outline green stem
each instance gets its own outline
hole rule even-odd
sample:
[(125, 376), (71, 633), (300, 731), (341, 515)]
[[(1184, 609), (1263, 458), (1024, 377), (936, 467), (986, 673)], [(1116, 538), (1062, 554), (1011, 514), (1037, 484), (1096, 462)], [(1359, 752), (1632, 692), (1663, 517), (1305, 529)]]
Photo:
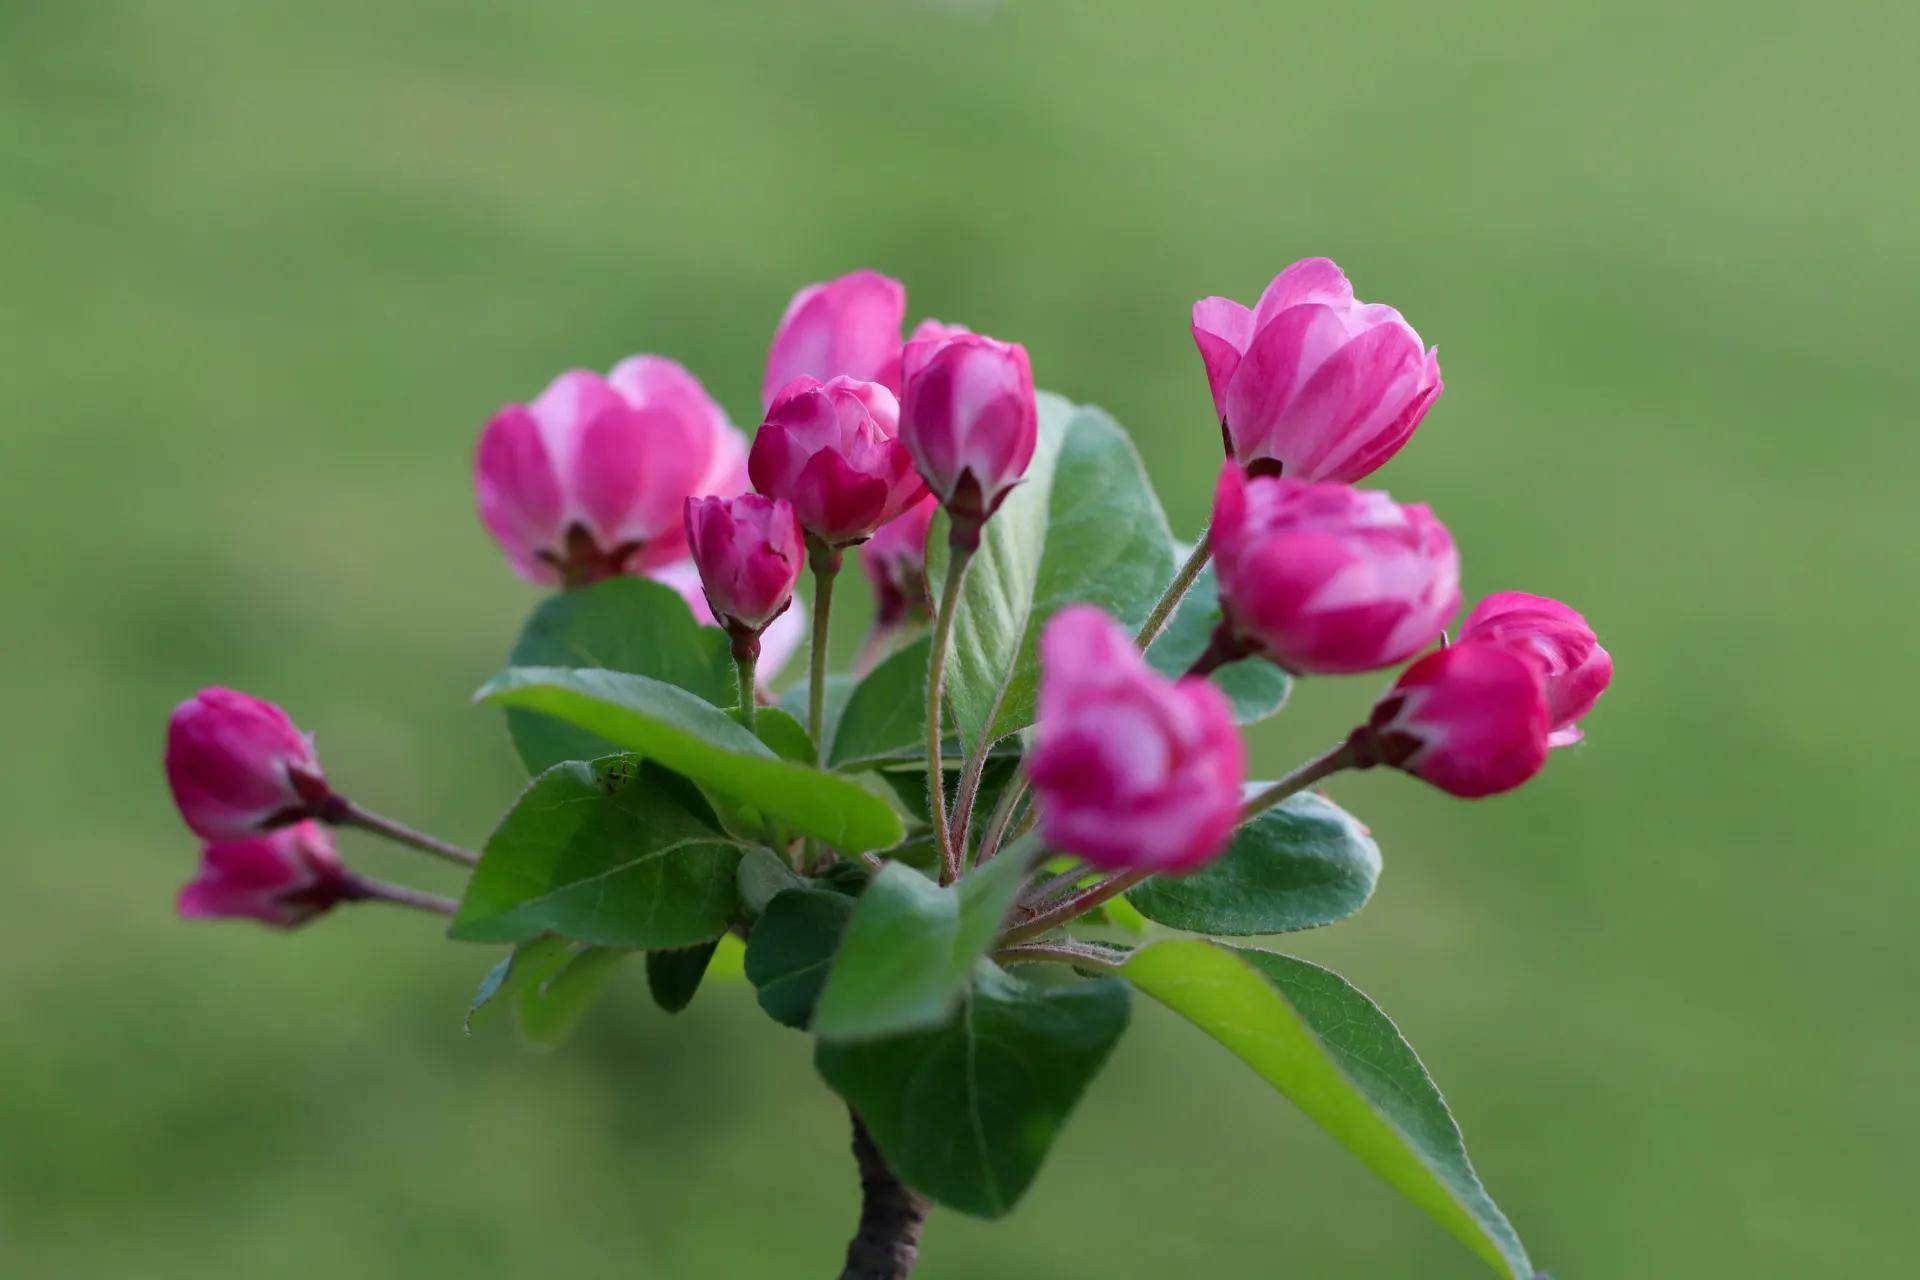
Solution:
[(1243, 823), (1301, 791), (1335, 773), (1361, 765), (1363, 749), (1362, 740), (1365, 730), (1356, 730), (1354, 734), (1324, 754), (1299, 766), (1249, 799), (1242, 807), (1239, 821)]
[(742, 724), (750, 732), (754, 730), (758, 699), (756, 673), (760, 647), (758, 634), (734, 638), (732, 650), (736, 669), (739, 704), (738, 713)]
[(366, 810), (338, 795), (331, 797), (320, 817), (332, 824), (356, 827), (403, 845), (470, 867), (480, 862), (479, 854)]
[(459, 905), (451, 899), (406, 887), (357, 875), (350, 878), (352, 897), (357, 900), (384, 902), (434, 914), (453, 916)]
[(941, 752), (943, 737), (941, 719), (944, 696), (944, 676), (963, 576), (973, 554), (972, 548), (952, 546), (931, 642), (926, 711), (928, 788), (931, 823), (941, 857), (941, 884), (951, 884), (959, 875), (959, 862), (948, 823)]
[(842, 562), (842, 552), (809, 539), (810, 562), (815, 578), (814, 609), (810, 658), (810, 681), (808, 695), (808, 729), (816, 745), (817, 761), (824, 766), (827, 746), (823, 735), (824, 705), (828, 654), (830, 609), (833, 584)]
[(981, 841), (976, 865), (983, 864), (995, 856), (1001, 846), (1019, 802), (1026, 793), (1029, 785), (1024, 770), (1005, 788), (990, 818)]
[(1028, 942), (1002, 948), (995, 953), (995, 959), (1003, 963), (1027, 963), (1050, 962), (1117, 972), (1123, 960), (1123, 956), (1109, 948), (1073, 942)]
[(1177, 573), (1137, 634), (1135, 643), (1143, 650), (1149, 648), (1165, 629), (1179, 605), (1209, 561), (1212, 555), (1211, 528), (1203, 531), (1192, 553)]

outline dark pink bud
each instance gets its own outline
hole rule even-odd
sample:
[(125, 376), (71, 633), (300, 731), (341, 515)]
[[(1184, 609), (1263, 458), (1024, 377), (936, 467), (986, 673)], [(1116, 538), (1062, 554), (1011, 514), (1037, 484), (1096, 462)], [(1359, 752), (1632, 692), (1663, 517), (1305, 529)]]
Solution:
[(966, 333), (911, 342), (903, 355), (902, 435), (930, 489), (955, 519), (956, 532), (969, 520), (975, 527), (994, 512), (1031, 462), (1037, 439), (1037, 411), (1030, 363), (1024, 346)]
[(1097, 608), (1081, 605), (1060, 610), (1042, 633), (1038, 724), (1028, 766), (1049, 843), (1111, 870), (1179, 871), (1194, 868), (1219, 853), (1238, 820), (1245, 751), (1224, 696), (1207, 681), (1192, 678), (1170, 683), (1147, 666), (1129, 635)]
[(1515, 788), (1540, 770), (1548, 754), (1549, 714), (1538, 667), (1505, 647), (1480, 640), (1465, 640), (1427, 655), (1410, 666), (1375, 707), (1369, 720), (1375, 762), (1395, 766), (1461, 798), (1476, 798)]
[(925, 572), (927, 536), (938, 503), (929, 495), (881, 528), (859, 550), (860, 563), (872, 583), (876, 598), (876, 622), (881, 627), (891, 626), (910, 616), (927, 614), (930, 610)]
[(898, 403), (892, 392), (875, 383), (839, 376), (824, 384), (804, 376), (785, 387), (775, 398), (749, 452), (749, 473), (759, 492), (789, 501), (807, 534), (833, 548), (860, 542), (921, 498), (926, 490), (899, 435)]
[(795, 294), (778, 326), (770, 348), (763, 383), (763, 405), (771, 406), (779, 392), (797, 378), (807, 377), (823, 383), (839, 376), (880, 383), (897, 393), (906, 293), (902, 283), (868, 269), (806, 287)]
[(1193, 305), (1192, 328), (1231, 454), (1253, 473), (1277, 471), (1300, 480), (1356, 482), (1380, 467), (1406, 443), (1443, 387), (1436, 350), (1423, 350), (1419, 336), (1392, 306), (1358, 303), (1345, 276), (1332, 261), (1322, 258), (1297, 261), (1274, 278), (1253, 310), (1223, 297), (1205, 298)]
[(205, 839), (217, 842), (241, 840), (317, 812), (331, 795), (309, 739), (278, 706), (236, 691), (218, 687), (205, 689), (175, 708), (169, 723), (165, 764), (172, 795), (187, 825)]
[(232, 842), (210, 844), (203, 848), (198, 873), (177, 895), (177, 913), (184, 918), (249, 918), (280, 928), (297, 926), (342, 902), (362, 896), (341, 863), (324, 828), (308, 820), (262, 835)]
[(806, 559), (803, 535), (792, 507), (785, 501), (752, 493), (729, 498), (687, 498), (684, 513), (688, 537), (706, 599), (715, 618), (730, 631), (757, 634), (790, 605), (793, 588)]
[(1590, 710), (1611, 681), (1613, 662), (1582, 615), (1559, 600), (1510, 591), (1486, 597), (1471, 611), (1460, 633), (1460, 640), (1484, 640), (1507, 648), (1536, 663), (1542, 675), (1552, 731), (1549, 744), (1556, 748), (1579, 741), (1582, 734), (1576, 722)]
[(1459, 558), (1450, 534), (1425, 505), (1397, 505), (1387, 494), (1279, 477), (1247, 478), (1230, 460), (1220, 474), (1212, 531), (1224, 616), (1238, 640), (1294, 673), (1354, 673), (1391, 666), (1433, 643), (1459, 606)]
[(481, 518), (523, 578), (542, 583), (582, 585), (624, 573), (642, 573), (686, 556), (681, 508), (687, 496), (738, 492), (746, 486), (743, 440), (697, 380), (676, 362), (655, 356), (637, 356), (620, 363), (607, 378), (579, 369), (561, 375), (528, 406), (508, 405), (484, 429), (476, 455), (475, 480)]
[[(763, 688), (771, 681), (807, 638), (807, 611), (803, 601), (794, 596), (790, 607), (775, 618), (759, 636), (760, 648), (756, 669), (758, 678)], [(698, 569), (690, 558), (654, 571), (648, 576), (672, 588), (679, 593), (700, 625), (720, 625), (704, 593)]]

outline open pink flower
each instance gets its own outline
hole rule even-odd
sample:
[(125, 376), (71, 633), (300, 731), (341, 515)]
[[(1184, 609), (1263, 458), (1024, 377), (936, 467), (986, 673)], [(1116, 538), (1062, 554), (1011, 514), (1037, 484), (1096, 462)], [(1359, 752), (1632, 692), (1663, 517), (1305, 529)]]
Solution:
[(769, 353), (763, 381), (763, 405), (770, 407), (778, 394), (796, 378), (807, 377), (823, 383), (840, 376), (880, 383), (897, 394), (906, 294), (903, 284), (872, 270), (862, 270), (825, 282), (808, 285), (795, 294), (777, 328)]
[(925, 338), (908, 344), (904, 353), (901, 434), (929, 488), (955, 519), (957, 530), (970, 521), (975, 527), (992, 514), (1027, 470), (1037, 444), (1037, 411), (1031, 366), (1024, 346), (963, 332), (953, 336)]
[(231, 689), (210, 687), (175, 707), (169, 723), (164, 764), (175, 803), (188, 826), (205, 839), (218, 842), (246, 839), (279, 825), (312, 815), (330, 794), (311, 741), (277, 705)]
[(1060, 610), (1042, 632), (1039, 715), (1029, 768), (1049, 843), (1112, 870), (1180, 871), (1197, 867), (1220, 852), (1237, 821), (1245, 752), (1225, 697), (1207, 681), (1190, 678), (1171, 683), (1148, 667), (1128, 634), (1097, 608), (1081, 605)]
[(875, 383), (839, 376), (824, 384), (802, 376), (777, 394), (749, 454), (749, 471), (755, 487), (764, 494), (788, 501), (809, 536), (833, 548), (861, 542), (917, 501), (926, 490), (899, 435), (899, 407), (893, 393)]
[(487, 424), (474, 463), (480, 516), (520, 575), (534, 582), (579, 586), (624, 573), (642, 573), (687, 555), (681, 507), (688, 496), (737, 493), (746, 487), (744, 440), (697, 380), (676, 362), (657, 356), (633, 356), (604, 377), (580, 369), (561, 374), (530, 405), (507, 405)]
[(1515, 788), (1539, 772), (1548, 755), (1549, 713), (1538, 666), (1505, 646), (1481, 640), (1463, 640), (1412, 663), (1375, 707), (1369, 721), (1376, 762), (1399, 768), (1457, 797), (1476, 798)]
[(182, 918), (250, 918), (271, 926), (285, 928), (301, 924), (340, 903), (361, 895), (340, 861), (325, 829), (313, 821), (302, 821), (266, 834), (231, 842), (210, 844), (203, 848), (197, 876), (179, 891), (176, 910)]
[(1459, 558), (1450, 534), (1425, 505), (1398, 505), (1388, 495), (1329, 483), (1315, 484), (1282, 477), (1247, 477), (1229, 460), (1220, 473), (1212, 530), (1224, 618), (1240, 641), (1295, 673), (1352, 673), (1382, 668), (1404, 660), (1435, 640), (1459, 606)]
[(1559, 747), (1578, 742), (1583, 735), (1576, 722), (1590, 710), (1612, 679), (1613, 661), (1581, 614), (1558, 600), (1515, 591), (1486, 597), (1472, 610), (1460, 632), (1461, 641), (1483, 640), (1509, 648), (1536, 663), (1542, 675), (1552, 729), (1550, 746)]
[(791, 604), (793, 588), (807, 559), (802, 530), (791, 506), (786, 500), (745, 493), (731, 498), (687, 498), (684, 515), (693, 560), (698, 570), (704, 594), (714, 616), (731, 632), (758, 634)]
[(1332, 261), (1319, 257), (1294, 263), (1274, 278), (1252, 310), (1227, 298), (1209, 297), (1193, 304), (1192, 327), (1231, 454), (1254, 474), (1278, 472), (1302, 480), (1357, 481), (1380, 467), (1405, 444), (1444, 387), (1435, 350), (1423, 350), (1419, 336), (1392, 306), (1358, 303), (1345, 276)]

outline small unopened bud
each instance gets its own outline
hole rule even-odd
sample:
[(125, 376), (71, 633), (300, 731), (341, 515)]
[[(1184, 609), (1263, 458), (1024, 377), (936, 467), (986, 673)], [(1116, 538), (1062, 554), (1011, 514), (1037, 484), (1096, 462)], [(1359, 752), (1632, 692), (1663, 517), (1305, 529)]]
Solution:
[(324, 814), (333, 798), (310, 740), (278, 706), (233, 690), (215, 687), (202, 690), (175, 709), (169, 722), (165, 763), (173, 798), (188, 826), (203, 838), (217, 842), (244, 840), (284, 824)]
[(288, 928), (301, 924), (343, 902), (367, 896), (342, 865), (323, 826), (304, 820), (258, 837), (204, 846), (197, 876), (180, 890), (177, 900), (177, 913), (184, 918), (251, 918), (269, 926)]

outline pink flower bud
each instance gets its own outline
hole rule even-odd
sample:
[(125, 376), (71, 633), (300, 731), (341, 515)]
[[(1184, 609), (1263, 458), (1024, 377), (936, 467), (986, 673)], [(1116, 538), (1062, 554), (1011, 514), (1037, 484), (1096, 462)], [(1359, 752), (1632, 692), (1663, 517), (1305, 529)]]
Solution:
[(882, 627), (893, 626), (909, 616), (931, 612), (925, 573), (925, 548), (931, 522), (939, 504), (929, 495), (878, 530), (859, 550), (860, 562), (872, 584), (876, 598), (876, 624)]
[(1220, 474), (1212, 532), (1226, 628), (1242, 643), (1294, 673), (1355, 673), (1400, 663), (1435, 640), (1459, 605), (1459, 558), (1450, 534), (1425, 505), (1398, 505), (1386, 494), (1278, 477), (1246, 478), (1230, 460)]
[(1578, 742), (1582, 734), (1576, 722), (1590, 710), (1611, 681), (1613, 662), (1582, 615), (1558, 600), (1511, 591), (1486, 597), (1471, 611), (1459, 635), (1462, 641), (1483, 640), (1509, 648), (1536, 663), (1541, 671), (1552, 730), (1550, 745), (1556, 748)]
[(218, 687), (205, 689), (175, 708), (169, 723), (164, 764), (174, 799), (187, 825), (203, 838), (217, 842), (244, 840), (275, 826), (315, 814), (331, 796), (310, 740), (278, 706), (236, 691)]
[(687, 496), (737, 492), (745, 487), (744, 442), (696, 379), (676, 362), (655, 356), (637, 356), (620, 363), (607, 378), (579, 369), (561, 375), (529, 405), (508, 405), (487, 424), (476, 451), (475, 480), (481, 518), (521, 575), (534, 582), (579, 586), (624, 573), (641, 573), (687, 555), (681, 509)]
[(251, 918), (271, 926), (286, 928), (301, 924), (343, 901), (362, 896), (336, 854), (327, 831), (315, 822), (303, 821), (263, 835), (233, 842), (209, 844), (203, 848), (198, 873), (177, 895), (177, 913), (183, 918)]
[(1049, 843), (1112, 870), (1182, 871), (1196, 867), (1219, 853), (1237, 822), (1245, 752), (1224, 696), (1204, 679), (1165, 680), (1147, 666), (1129, 635), (1096, 607), (1074, 605), (1058, 612), (1042, 634), (1038, 726), (1028, 765)]
[(992, 514), (1027, 470), (1037, 441), (1037, 411), (1030, 363), (1024, 347), (971, 333), (939, 339), (933, 337), (908, 344), (903, 357), (902, 435), (930, 489), (955, 519), (956, 534), (967, 521), (976, 526)]
[(824, 384), (802, 376), (777, 394), (749, 454), (749, 473), (759, 492), (789, 501), (808, 535), (833, 548), (860, 542), (918, 500), (926, 491), (899, 436), (898, 401), (883, 385), (839, 376)]
[(897, 393), (906, 293), (902, 283), (868, 269), (805, 287), (795, 294), (778, 326), (768, 356), (763, 383), (763, 404), (770, 407), (778, 394), (797, 378), (808, 377), (822, 383), (841, 376), (880, 383)]
[(1252, 473), (1281, 473), (1300, 480), (1357, 481), (1380, 467), (1406, 443), (1443, 387), (1436, 350), (1423, 351), (1420, 337), (1392, 306), (1358, 303), (1346, 278), (1332, 261), (1320, 257), (1294, 263), (1273, 279), (1253, 310), (1225, 298), (1209, 297), (1193, 304), (1192, 327), (1230, 452)]
[(1508, 648), (1481, 640), (1465, 640), (1427, 655), (1410, 666), (1374, 708), (1368, 725), (1370, 762), (1395, 766), (1461, 798), (1476, 798), (1520, 786), (1542, 768), (1548, 753), (1549, 715), (1538, 668)]
[(731, 498), (687, 498), (684, 516), (693, 557), (711, 613), (732, 633), (757, 634), (789, 606), (794, 586), (806, 559), (803, 535), (792, 507), (784, 500), (745, 493)]
[[(807, 638), (807, 612), (804, 602), (796, 595), (788, 609), (777, 616), (759, 636), (761, 647), (756, 669), (759, 682), (764, 689)], [(719, 625), (703, 590), (698, 569), (692, 559), (686, 559), (654, 571), (647, 576), (676, 590), (688, 606), (696, 621), (705, 626)]]

